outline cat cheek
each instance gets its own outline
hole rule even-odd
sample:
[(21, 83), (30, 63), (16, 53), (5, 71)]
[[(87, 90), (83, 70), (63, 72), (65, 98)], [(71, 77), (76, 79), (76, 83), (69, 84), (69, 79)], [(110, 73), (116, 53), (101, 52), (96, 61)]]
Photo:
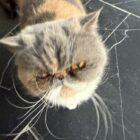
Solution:
[(35, 93), (33, 92), (37, 92), (37, 88), (38, 89), (36, 85), (35, 78), (36, 77), (32, 76), (34, 75), (24, 70), (19, 69), (18, 72), (18, 77), (21, 82), (24, 86), (24, 87), (30, 91), (33, 96), (34, 96)]
[(18, 75), (19, 79), (21, 79), (23, 81), (30, 82), (34, 81), (35, 78), (34, 78), (33, 74), (30, 73), (25, 71), (26, 70), (18, 70)]

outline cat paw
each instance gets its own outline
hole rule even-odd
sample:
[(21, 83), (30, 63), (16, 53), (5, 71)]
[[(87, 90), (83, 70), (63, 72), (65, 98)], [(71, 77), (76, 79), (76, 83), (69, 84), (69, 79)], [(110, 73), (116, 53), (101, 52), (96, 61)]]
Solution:
[(77, 105), (73, 104), (72, 104), (67, 107), (69, 110), (73, 110), (77, 108)]

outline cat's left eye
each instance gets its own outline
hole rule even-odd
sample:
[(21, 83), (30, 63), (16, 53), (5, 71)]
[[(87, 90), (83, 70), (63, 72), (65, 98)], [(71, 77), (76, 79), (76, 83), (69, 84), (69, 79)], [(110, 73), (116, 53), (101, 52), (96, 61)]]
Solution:
[(36, 77), (38, 79), (45, 79), (49, 77), (50, 75), (50, 74), (43, 72), (45, 73), (38, 73)]

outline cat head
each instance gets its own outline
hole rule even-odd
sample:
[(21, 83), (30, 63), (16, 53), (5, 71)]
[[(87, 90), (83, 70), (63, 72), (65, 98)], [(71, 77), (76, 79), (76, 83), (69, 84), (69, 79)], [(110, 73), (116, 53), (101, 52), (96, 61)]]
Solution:
[(15, 62), (18, 67), (18, 76), (21, 81), (26, 88), (30, 91), (32, 95), (38, 96), (42, 95), (48, 91), (51, 86), (52, 89), (57, 89), (59, 86), (60, 91), (58, 94), (63, 97), (70, 97), (85, 90), (85, 94), (87, 94), (85, 89), (87, 89), (91, 82), (92, 91), (96, 88), (98, 83), (102, 76), (107, 62), (107, 52), (100, 36), (96, 29), (98, 26), (98, 18), (101, 11), (98, 11), (82, 17), (75, 17), (70, 19), (57, 21), (48, 22), (40, 24), (29, 26), (24, 29), (19, 33), (15, 36), (8, 37), (0, 40), (0, 43), (5, 44), (15, 55)]

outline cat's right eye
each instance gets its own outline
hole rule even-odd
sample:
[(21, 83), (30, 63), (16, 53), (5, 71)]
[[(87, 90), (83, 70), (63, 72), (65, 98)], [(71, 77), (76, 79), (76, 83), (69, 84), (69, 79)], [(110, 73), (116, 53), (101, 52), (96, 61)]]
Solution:
[(82, 61), (76, 64), (72, 64), (71, 66), (71, 70), (74, 71), (80, 70), (84, 68), (85, 68), (86, 64), (85, 61)]
[(86, 65), (85, 61), (82, 61), (76, 64), (72, 64), (68, 69), (67, 67), (66, 71), (70, 76), (75, 77), (77, 72), (81, 70), (86, 67)]

